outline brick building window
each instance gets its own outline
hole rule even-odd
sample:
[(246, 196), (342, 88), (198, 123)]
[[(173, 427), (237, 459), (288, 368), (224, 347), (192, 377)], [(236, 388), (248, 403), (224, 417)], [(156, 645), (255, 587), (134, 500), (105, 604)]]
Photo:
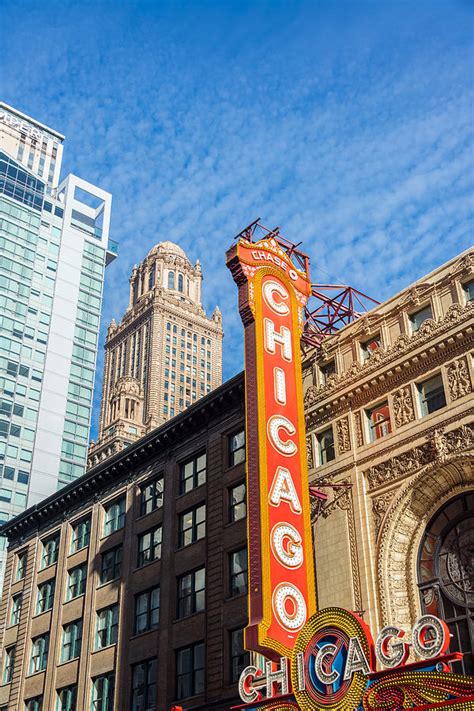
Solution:
[(3, 684), (11, 683), (13, 675), (14, 664), (15, 654), (15, 646), (10, 647), (5, 649), (4, 663), (3, 672)]
[(118, 621), (119, 607), (117, 603), (113, 605), (97, 611), (96, 645), (95, 646), (96, 650), (102, 649), (117, 642), (118, 634)]
[(122, 546), (118, 546), (108, 550), (101, 555), (101, 567), (100, 578), (101, 584), (105, 583), (120, 577), (122, 564)]
[(76, 711), (77, 695), (77, 685), (72, 685), (70, 686), (64, 687), (58, 690), (57, 697), (57, 711)]
[(178, 592), (177, 617), (182, 618), (205, 609), (205, 568), (201, 568), (192, 572), (184, 574), (178, 578)]
[(147, 482), (140, 487), (140, 515), (148, 514), (158, 508), (163, 507), (163, 478), (161, 477), (148, 482)]
[(10, 625), (13, 626), (19, 624), (20, 620), (22, 604), (22, 593), (13, 596), (12, 598), (10, 618)]
[(115, 676), (112, 672), (107, 674), (95, 677), (92, 682), (92, 686), (91, 711), (114, 711), (114, 698)]
[(242, 627), (231, 631), (230, 634), (230, 675), (231, 683), (235, 683), (238, 682), (240, 675), (244, 668), (250, 664), (250, 655), (244, 648), (244, 631)]
[(23, 580), (26, 574), (27, 556), (27, 551), (23, 551), (18, 553), (17, 557), (16, 580), (17, 581)]
[(239, 595), (247, 592), (247, 568), (248, 564), (246, 547), (239, 550), (232, 552), (229, 557), (230, 561), (230, 592), (231, 596)]
[(162, 530), (162, 526), (158, 526), (143, 533), (138, 536), (138, 553), (137, 566), (140, 567), (148, 563), (161, 558)]
[(446, 405), (446, 399), (441, 374), (438, 374), (418, 384), (417, 385), (421, 415), (425, 416), (440, 409)]
[(363, 363), (369, 359), (373, 352), (380, 348), (381, 344), (381, 340), (380, 333), (361, 343), (360, 342), (360, 347)]
[(463, 284), (463, 289), (466, 303), (474, 300), (474, 280), (472, 280), (468, 282)]
[(205, 662), (204, 643), (200, 642), (181, 649), (176, 652), (176, 696), (179, 700), (204, 692), (205, 666)]
[(49, 641), (49, 633), (37, 637), (32, 640), (32, 647), (29, 673), (32, 674), (46, 669), (48, 659)]
[(245, 435), (245, 431), (243, 430), (229, 437), (229, 466), (233, 466), (245, 461), (246, 451)]
[(125, 523), (125, 497), (121, 497), (121, 498), (105, 506), (104, 535), (108, 535), (122, 528)]
[(367, 411), (366, 412), (369, 428), (370, 441), (374, 441), (383, 437), (391, 432), (391, 427), (390, 410), (387, 402), (383, 402)]
[(80, 656), (82, 637), (82, 620), (77, 620), (63, 627), (63, 636), (61, 654), (61, 662), (69, 661)]
[(74, 568), (69, 571), (66, 597), (66, 601), (71, 600), (85, 593), (87, 578), (87, 563)]
[(205, 452), (180, 465), (180, 494), (185, 493), (205, 483), (206, 479), (206, 454)]
[(90, 517), (72, 525), (71, 547), (70, 552), (71, 554), (80, 550), (88, 546), (90, 539), (90, 534), (91, 520)]
[(425, 320), (433, 318), (432, 310), (430, 304), (422, 309), (409, 315), (409, 317), (411, 332), (414, 333), (418, 331), (422, 324)]
[(192, 543), (204, 537), (206, 532), (206, 506), (203, 504), (184, 513), (179, 516), (179, 532), (178, 547), (183, 547)]
[(140, 634), (157, 628), (159, 624), (160, 608), (160, 587), (156, 586), (135, 596), (135, 634)]
[(332, 360), (319, 366), (320, 380), (320, 385), (324, 385), (328, 382), (328, 378), (336, 373), (335, 361)]
[(36, 609), (35, 614), (41, 614), (49, 610), (53, 607), (54, 600), (55, 586), (55, 580), (50, 580), (38, 586), (37, 600), (36, 605)]
[(156, 709), (157, 699), (157, 689), (158, 667), (157, 659), (153, 658), (139, 663), (132, 666), (132, 700), (131, 707), (132, 711), (147, 711)]
[(229, 489), (229, 521), (232, 522), (245, 518), (247, 513), (246, 500), (246, 487), (245, 483), (239, 483)]
[(60, 536), (57, 534), (53, 536), (42, 542), (43, 548), (43, 552), (41, 562), (41, 570), (55, 563), (58, 559)]
[(334, 435), (332, 427), (330, 427), (316, 435), (317, 440), (319, 460), (319, 464), (322, 465), (327, 463), (335, 459)]
[(36, 696), (38, 697), (31, 698), (25, 701), (25, 711), (43, 711), (43, 696)]

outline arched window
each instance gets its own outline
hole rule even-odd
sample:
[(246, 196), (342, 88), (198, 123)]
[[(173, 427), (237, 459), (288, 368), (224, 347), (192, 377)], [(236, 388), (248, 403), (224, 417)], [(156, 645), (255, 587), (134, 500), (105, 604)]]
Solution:
[(149, 290), (153, 289), (153, 288), (155, 284), (155, 280), (156, 266), (154, 263), (153, 265), (149, 271), (148, 280), (148, 288)]
[(464, 653), (462, 661), (453, 663), (453, 672), (472, 675), (474, 671), (474, 493), (467, 493), (447, 502), (434, 516), (427, 528), (420, 547), (418, 561), (418, 584), (420, 591), (423, 612), (438, 616), (446, 621), (452, 635), (450, 646), (450, 652), (460, 651)]
[(178, 275), (178, 290), (179, 292), (183, 292), (184, 290), (184, 278), (182, 274), (180, 272)]
[(170, 289), (174, 289), (175, 287), (175, 275), (174, 271), (169, 271), (168, 274), (168, 288)]

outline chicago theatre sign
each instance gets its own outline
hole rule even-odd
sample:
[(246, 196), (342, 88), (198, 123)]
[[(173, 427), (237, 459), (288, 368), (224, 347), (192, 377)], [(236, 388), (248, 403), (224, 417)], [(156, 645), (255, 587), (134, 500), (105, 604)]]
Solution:
[[(459, 653), (449, 653), (449, 631), (444, 621), (426, 614), (414, 624), (410, 645), (403, 640), (404, 632), (395, 626), (384, 627), (374, 642), (369, 628), (356, 613), (339, 608), (316, 609), (316, 600), (301, 371), (300, 341), (303, 325), (303, 309), (311, 293), (308, 257), (274, 231), (254, 243), (254, 233), (262, 225), (255, 223), (241, 233), (235, 245), (227, 252), (227, 264), (238, 287), (239, 308), (245, 331), (245, 348), (249, 583), (248, 603), (249, 621), (245, 633), (245, 647), (266, 656), (265, 672), (252, 665), (243, 670), (238, 687), (243, 704), (237, 708), (281, 711), (323, 709), (379, 711), (410, 708), (423, 709), (474, 709), (474, 679), (450, 673), (450, 663), (460, 657)], [(407, 664), (410, 646), (419, 661)]]

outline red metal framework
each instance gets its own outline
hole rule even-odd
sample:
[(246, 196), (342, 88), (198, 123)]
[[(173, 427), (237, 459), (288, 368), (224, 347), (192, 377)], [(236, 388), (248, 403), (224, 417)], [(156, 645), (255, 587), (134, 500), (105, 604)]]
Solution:
[(350, 286), (333, 284), (312, 284), (312, 298), (305, 309), (305, 323), (302, 338), (303, 345), (318, 348), (325, 337), (334, 334), (341, 328), (359, 318), (366, 312), (380, 303), (362, 292)]
[[(305, 309), (305, 321), (302, 342), (302, 346), (319, 348), (326, 337), (335, 333), (341, 328), (357, 319), (380, 302), (350, 286), (334, 284), (312, 284), (312, 297)], [(309, 271), (310, 257), (299, 249), (301, 242), (294, 243), (282, 236), (279, 227), (271, 229), (262, 224), (259, 217), (240, 232), (234, 240), (243, 238), (252, 243), (265, 238), (269, 239), (273, 238), (290, 258), (294, 259), (298, 266), (305, 271)]]

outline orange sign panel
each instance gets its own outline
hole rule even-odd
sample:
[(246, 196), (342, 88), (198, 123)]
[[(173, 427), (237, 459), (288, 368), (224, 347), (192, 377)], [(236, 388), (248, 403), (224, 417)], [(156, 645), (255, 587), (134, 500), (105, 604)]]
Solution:
[(246, 647), (272, 658), (291, 654), (299, 632), (316, 609), (302, 386), (300, 344), (302, 325), (302, 310), (310, 294), (309, 274), (297, 268), (275, 239), (271, 237), (254, 243), (241, 239), (227, 254), (227, 263), (239, 288), (239, 308), (245, 329), (245, 362), (249, 571), (249, 624), (246, 630)]

